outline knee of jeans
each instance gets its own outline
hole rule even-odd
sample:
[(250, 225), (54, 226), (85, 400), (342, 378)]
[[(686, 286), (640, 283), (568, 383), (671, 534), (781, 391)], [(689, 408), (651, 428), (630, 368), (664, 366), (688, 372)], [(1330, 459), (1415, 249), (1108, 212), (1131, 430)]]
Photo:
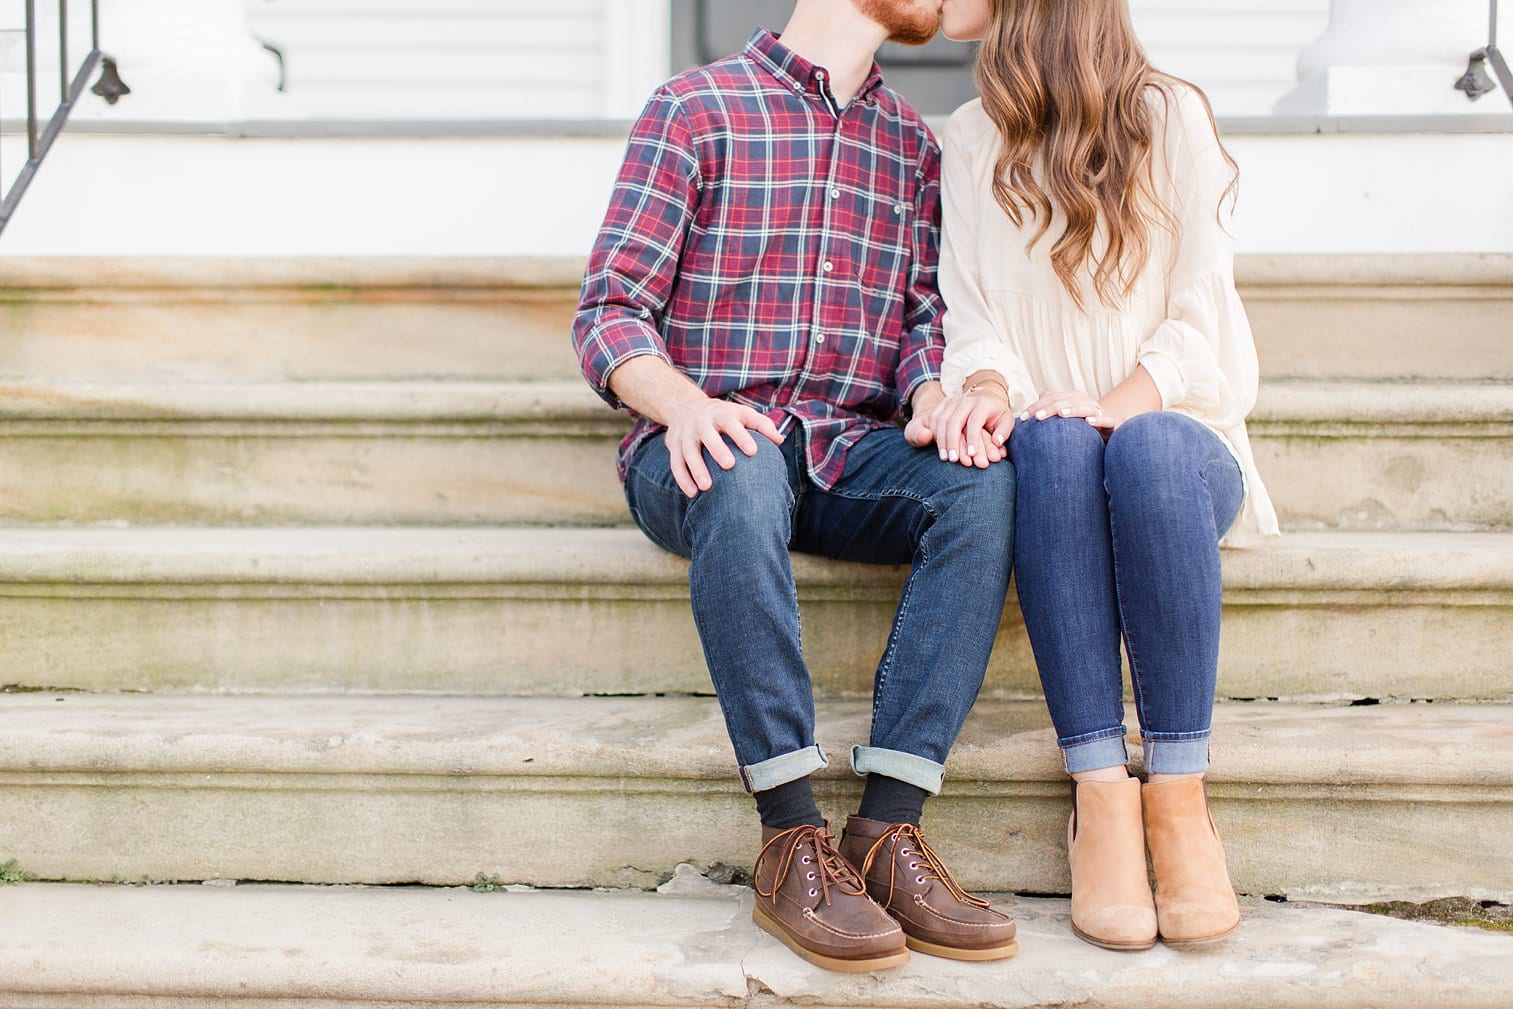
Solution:
[(1030, 420), (1017, 422), (1011, 435), (1009, 444), (1010, 454), (1015, 463), (1025, 468), (1035, 469), (1044, 466), (1086, 465), (1090, 460), (1096, 460), (1103, 451), (1102, 435), (1083, 418), (1050, 417), (1044, 420)]
[(748, 527), (771, 525), (782, 529), (786, 536), (794, 494), (789, 483), (787, 462), (779, 448), (764, 438), (756, 438), (757, 454), (748, 456), (727, 441), (735, 458), (735, 465), (729, 470), (719, 467), (705, 451), (703, 458), (711, 477), (711, 487), (697, 496), (689, 507), (688, 518), (698, 524), (738, 525)]
[(1013, 463), (1002, 461), (982, 469), (954, 468), (957, 478), (939, 492), (931, 495), (931, 504), (937, 512), (937, 523), (944, 521), (956, 525), (974, 535), (992, 538), (996, 541), (1012, 530), (1015, 505), (1016, 473)]
[(1105, 478), (1112, 493), (1118, 486), (1167, 487), (1184, 468), (1191, 468), (1192, 444), (1190, 440), (1190, 427), (1198, 423), (1183, 415), (1164, 412), (1151, 412), (1134, 416), (1120, 425), (1109, 438), (1104, 457)]

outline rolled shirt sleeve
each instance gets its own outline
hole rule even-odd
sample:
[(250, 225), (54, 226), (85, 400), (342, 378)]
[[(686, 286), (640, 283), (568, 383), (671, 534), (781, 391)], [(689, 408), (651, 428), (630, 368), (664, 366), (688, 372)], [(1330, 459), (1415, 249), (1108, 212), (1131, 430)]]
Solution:
[(632, 129), (627, 152), (613, 190), (609, 207), (589, 260), (573, 325), (573, 340), (584, 376), (603, 399), (618, 409), (621, 405), (607, 384), (614, 369), (635, 356), (655, 355), (671, 363), (659, 326), (675, 282), (682, 249), (698, 205), (701, 186), (700, 162), (686, 117), (677, 97), (663, 89), (654, 94)]

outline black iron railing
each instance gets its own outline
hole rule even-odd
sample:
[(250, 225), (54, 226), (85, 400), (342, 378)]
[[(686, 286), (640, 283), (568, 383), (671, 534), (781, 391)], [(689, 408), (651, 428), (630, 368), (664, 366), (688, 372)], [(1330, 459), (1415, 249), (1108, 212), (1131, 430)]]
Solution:
[(1469, 99), (1474, 101), (1495, 89), (1494, 81), (1488, 73), (1489, 66), (1508, 99), (1513, 104), (1513, 74), (1505, 56), (1498, 47), (1498, 0), (1489, 0), (1489, 44), (1472, 53), (1467, 71), (1455, 84), (1455, 88), (1466, 93)]
[[(26, 99), (25, 128), (28, 159), (7, 188), (0, 182), (0, 232), (4, 229), (82, 93), (89, 76), (98, 65), (104, 68), (92, 91), (112, 104), (129, 91), (117, 73), (114, 61), (102, 55), (99, 46), (99, 21), (98, 0), (90, 0), (89, 50), (75, 66), (70, 60), (68, 0), (56, 0), (58, 16), (58, 74), (59, 104), (44, 123), (39, 114), (39, 79), (41, 72), (38, 56), (39, 26), (37, 11), (38, 0), (24, 0), (25, 14), (24, 32)], [(0, 164), (0, 180), (4, 180), (4, 165)]]

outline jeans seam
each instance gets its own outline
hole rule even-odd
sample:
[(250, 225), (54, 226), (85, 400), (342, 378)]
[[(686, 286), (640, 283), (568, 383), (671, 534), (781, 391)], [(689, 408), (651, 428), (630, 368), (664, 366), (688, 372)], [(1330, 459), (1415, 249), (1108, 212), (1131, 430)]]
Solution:
[(885, 496), (897, 496), (912, 500), (924, 507), (930, 519), (931, 527), (921, 536), (917, 549), (920, 558), (911, 567), (910, 575), (906, 580), (889, 637), (887, 648), (879, 664), (873, 692), (872, 718), (875, 722), (881, 699), (885, 689), (900, 635), (899, 630), (907, 617), (913, 593), (913, 585), (917, 575), (929, 563), (928, 537), (939, 514), (927, 498), (904, 493), (896, 495), (879, 495), (875, 498), (864, 496), (851, 496), (850, 500), (878, 500)]
[(1119, 577), (1120, 565), (1119, 539), (1113, 497), (1109, 492), (1106, 476), (1103, 485), (1108, 504), (1110, 547), (1114, 570), (1114, 589), (1116, 608), (1119, 614), (1121, 636), (1130, 664), (1132, 685), (1137, 717), (1143, 731), (1145, 724), (1145, 700), (1142, 678), (1135, 649), (1127, 631), (1128, 625), (1122, 588)]

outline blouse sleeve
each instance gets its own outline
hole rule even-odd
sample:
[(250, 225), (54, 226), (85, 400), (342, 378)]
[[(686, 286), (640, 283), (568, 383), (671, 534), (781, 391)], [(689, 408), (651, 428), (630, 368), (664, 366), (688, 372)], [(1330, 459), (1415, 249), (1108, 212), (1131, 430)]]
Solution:
[(1167, 317), (1140, 348), (1138, 359), (1158, 387), (1164, 409), (1177, 409), (1221, 428), (1239, 425), (1255, 404), (1259, 374), (1255, 345), (1246, 314), (1235, 289), (1233, 272), (1234, 242), (1229, 230), (1231, 202), (1225, 194), (1232, 176), (1202, 101), (1194, 92), (1170, 95), (1168, 138), (1165, 147), (1180, 231), (1167, 280)]
[(946, 310), (943, 321), (945, 348), (942, 366), (942, 383), (946, 395), (961, 395), (966, 378), (980, 371), (996, 371), (1005, 381), (1012, 410), (1021, 411), (1038, 397), (1024, 362), (994, 327), (981, 283), (976, 225), (982, 215), (998, 208), (983, 206), (965, 142), (963, 118), (958, 114), (948, 123), (942, 142), (942, 240), (938, 282)]

